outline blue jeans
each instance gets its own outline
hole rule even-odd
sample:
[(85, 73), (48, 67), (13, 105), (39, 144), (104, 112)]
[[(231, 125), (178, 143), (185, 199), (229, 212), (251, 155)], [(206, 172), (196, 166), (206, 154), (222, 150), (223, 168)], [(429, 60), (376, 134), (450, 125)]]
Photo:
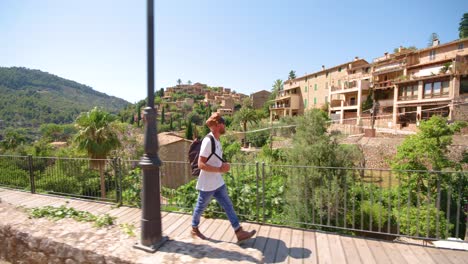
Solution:
[(192, 227), (198, 227), (200, 223), (200, 219), (203, 212), (206, 208), (213, 197), (217, 200), (218, 203), (222, 206), (225, 211), (230, 222), (235, 231), (240, 227), (239, 221), (233, 207), (233, 205), (228, 195), (226, 186), (224, 185), (213, 191), (199, 191), (199, 193), (196, 206), (193, 213), (192, 222)]

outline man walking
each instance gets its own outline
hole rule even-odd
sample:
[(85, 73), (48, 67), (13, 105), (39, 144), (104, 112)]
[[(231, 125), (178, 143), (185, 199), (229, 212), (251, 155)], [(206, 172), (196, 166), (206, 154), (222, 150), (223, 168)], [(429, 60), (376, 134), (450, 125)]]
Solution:
[[(223, 178), (221, 174), (230, 171), (230, 164), (222, 159), (222, 148), (219, 140), (221, 135), (225, 133), (225, 122), (219, 113), (213, 113), (206, 122), (211, 132), (202, 140), (198, 162), (198, 166), (200, 170), (200, 174), (197, 183), (196, 188), (199, 192), (196, 206), (193, 213), (192, 222), (192, 229), (191, 234), (202, 239), (207, 239), (199, 230), (200, 219), (203, 212), (209, 203), (213, 196), (224, 209), (231, 224), (235, 232), (238, 242), (241, 242), (255, 236), (256, 230), (248, 232), (241, 227), (237, 216), (234, 210), (233, 205), (228, 195), (226, 187)], [(214, 155), (211, 153), (212, 149), (210, 136), (214, 137), (215, 149)]]

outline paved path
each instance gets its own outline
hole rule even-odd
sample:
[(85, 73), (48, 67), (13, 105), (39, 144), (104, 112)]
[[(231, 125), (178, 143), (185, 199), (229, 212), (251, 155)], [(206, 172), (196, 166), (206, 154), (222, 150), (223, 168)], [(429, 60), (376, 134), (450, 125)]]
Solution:
[[(265, 263), (413, 263), (429, 264), (434, 263), (446, 263), (451, 264), (468, 263), (468, 251), (463, 251), (443, 249), (378, 240), (339, 235), (331, 233), (320, 232), (258, 224), (248, 223), (243, 225), (245, 229), (257, 229), (257, 237), (244, 243), (241, 247), (258, 249), (264, 256)], [(112, 204), (95, 202), (44, 195), (34, 194), (0, 188), (0, 199), (4, 202), (28, 208), (49, 205), (59, 206), (65, 204), (76, 209), (90, 212), (94, 214), (100, 214), (107, 213), (116, 217), (118, 224), (126, 223), (138, 226), (141, 215), (140, 209), (122, 206), (117, 208)], [(211, 239), (205, 243), (213, 243), (222, 242), (235, 243), (235, 237), (228, 221), (220, 219), (202, 219), (201, 231)], [(189, 233), (191, 216), (186, 214), (161, 212), (162, 220), (163, 234), (174, 240)]]

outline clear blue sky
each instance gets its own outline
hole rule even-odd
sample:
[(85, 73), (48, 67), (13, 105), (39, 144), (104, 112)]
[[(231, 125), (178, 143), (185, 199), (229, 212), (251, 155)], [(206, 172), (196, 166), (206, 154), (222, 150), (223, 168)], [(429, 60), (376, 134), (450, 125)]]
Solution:
[[(156, 83), (155, 90), (175, 85), (178, 78), (184, 81), (200, 82), (213, 86), (224, 86), (245, 94), (264, 89), (270, 90), (275, 79), (286, 79), (289, 70), (295, 70), (297, 76), (320, 70), (322, 64), (329, 67), (343, 63), (358, 56), (369, 61), (401, 45), (406, 46), (426, 47), (431, 32), (436, 32), (443, 43), (458, 39), (458, 24), (464, 12), (468, 12), (468, 1), (460, 0), (441, 1), (437, 0), (368, 0), (364, 1), (308, 0), (238, 0), (234, 1), (222, 0), (155, 0), (156, 28)], [(0, 66), (20, 66), (45, 71), (90, 86), (94, 89), (133, 102), (146, 98), (146, 0), (0, 0)]]

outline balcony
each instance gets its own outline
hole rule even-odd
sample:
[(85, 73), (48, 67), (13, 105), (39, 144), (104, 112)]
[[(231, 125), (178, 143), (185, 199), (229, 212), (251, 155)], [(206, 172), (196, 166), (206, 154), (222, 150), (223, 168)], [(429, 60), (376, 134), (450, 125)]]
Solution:
[(385, 81), (374, 83), (374, 89), (384, 89), (393, 88), (394, 84), (395, 83), (391, 80), (386, 80), (388, 81)]

